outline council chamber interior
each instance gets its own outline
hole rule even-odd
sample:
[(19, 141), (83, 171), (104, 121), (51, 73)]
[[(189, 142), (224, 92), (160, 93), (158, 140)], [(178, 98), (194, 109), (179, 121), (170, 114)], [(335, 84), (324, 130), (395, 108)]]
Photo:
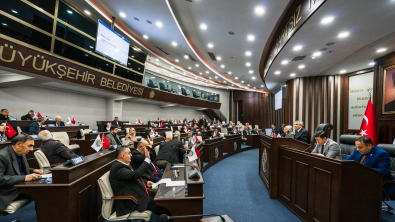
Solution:
[(349, 0), (341, 1), (313, 0), (153, 0), (149, 1), (71, 0), (0, 0), (0, 221), (33, 222), (173, 221), (177, 222), (264, 221), (395, 221), (395, 0)]

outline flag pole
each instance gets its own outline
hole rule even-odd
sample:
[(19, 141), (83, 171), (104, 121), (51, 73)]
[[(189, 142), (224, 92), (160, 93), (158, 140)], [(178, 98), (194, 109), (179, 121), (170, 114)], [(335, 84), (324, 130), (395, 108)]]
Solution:
[(371, 95), (372, 89), (369, 89), (368, 91), (369, 95), (369, 99), (371, 102)]

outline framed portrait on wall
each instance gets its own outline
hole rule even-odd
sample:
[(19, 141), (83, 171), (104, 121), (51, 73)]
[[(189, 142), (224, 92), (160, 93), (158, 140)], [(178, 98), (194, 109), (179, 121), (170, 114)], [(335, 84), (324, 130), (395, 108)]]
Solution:
[(383, 94), (383, 109), (382, 113), (385, 114), (394, 114), (395, 112), (395, 66), (393, 66), (386, 69), (384, 71)]

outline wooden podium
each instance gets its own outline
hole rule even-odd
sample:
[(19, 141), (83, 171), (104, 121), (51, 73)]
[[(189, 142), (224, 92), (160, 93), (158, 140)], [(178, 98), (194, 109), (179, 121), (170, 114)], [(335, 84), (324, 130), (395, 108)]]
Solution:
[(223, 152), (228, 153), (232, 153), (236, 151), (241, 149), (241, 134), (233, 134), (229, 135), (225, 135), (225, 139), (223, 141)]
[(261, 146), (259, 152), (259, 174), (271, 199), (277, 199), (303, 220), (309, 221), (381, 221), (382, 174), (377, 171), (353, 161), (341, 161), (329, 158), (319, 156), (304, 151), (309, 145), (291, 138), (273, 138), (266, 135), (261, 135), (260, 140)]
[(203, 148), (203, 154), (201, 154), (203, 157), (203, 161), (211, 163), (222, 157), (223, 153), (223, 139), (222, 137), (219, 137), (211, 139), (207, 139), (204, 141)]

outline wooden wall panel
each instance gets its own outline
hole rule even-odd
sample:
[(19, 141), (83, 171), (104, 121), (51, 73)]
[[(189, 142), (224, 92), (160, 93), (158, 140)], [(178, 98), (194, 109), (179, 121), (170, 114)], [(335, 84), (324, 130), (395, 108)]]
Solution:
[(319, 102), (318, 98), (320, 97), (319, 91), (320, 83), (321, 78), (319, 77), (315, 77), (315, 81), (314, 88), (315, 86), (314, 93), (314, 118), (313, 127), (315, 127), (319, 124), (318, 121), (318, 115), (319, 117), (318, 108), (319, 107), (318, 100)]
[(314, 131), (315, 128), (312, 123), (312, 118), (313, 114), (312, 112), (313, 94), (313, 89), (314, 79), (313, 77), (309, 77), (308, 84), (308, 116), (307, 118), (308, 122), (308, 126), (305, 122), (305, 127), (310, 133)]
[(303, 98), (302, 102), (303, 100), (302, 107), (302, 120), (305, 124), (306, 120), (305, 122), (306, 118), (305, 120), (306, 112), (306, 98), (307, 92), (306, 94), (307, 84), (307, 79), (308, 79), (307, 77), (303, 77), (303, 94), (302, 96)]
[(338, 107), (338, 92), (339, 76), (337, 75), (335, 75), (334, 88), (333, 113), (333, 119), (332, 123), (334, 127), (333, 132), (333, 138), (337, 139), (338, 117), (338, 111), (337, 113)]
[(332, 86), (333, 78), (332, 76), (328, 76), (327, 81), (327, 86), (326, 84), (327, 90), (327, 121), (325, 122), (330, 123), (331, 123), (331, 116), (332, 108), (331, 104)]
[(295, 104), (295, 118), (298, 119), (299, 117), (299, 82), (300, 82), (299, 78), (295, 80), (296, 84), (295, 85), (295, 99), (296, 97)]

